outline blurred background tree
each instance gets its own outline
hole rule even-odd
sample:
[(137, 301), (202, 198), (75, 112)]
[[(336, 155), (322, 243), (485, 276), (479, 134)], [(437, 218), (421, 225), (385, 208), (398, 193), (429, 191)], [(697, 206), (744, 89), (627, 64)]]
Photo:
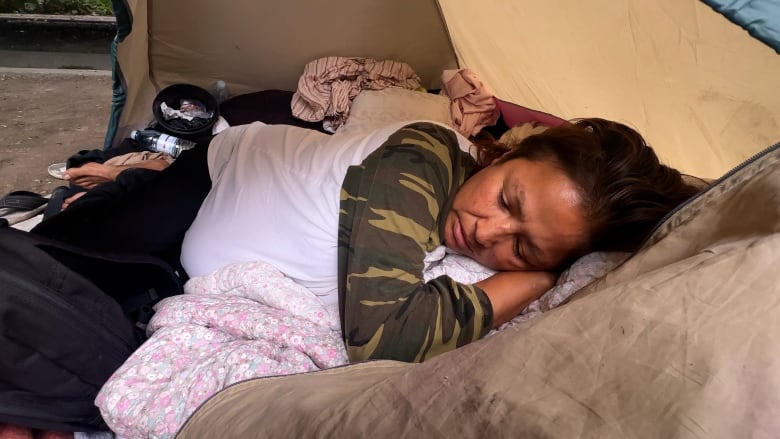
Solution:
[(0, 13), (48, 14), (61, 15), (105, 15), (109, 16), (113, 15), (111, 0), (0, 0)]

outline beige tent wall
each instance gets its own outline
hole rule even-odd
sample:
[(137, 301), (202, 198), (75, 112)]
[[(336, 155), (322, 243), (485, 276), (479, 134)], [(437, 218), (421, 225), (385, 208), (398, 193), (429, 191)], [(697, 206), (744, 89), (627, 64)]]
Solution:
[(119, 45), (118, 58), (127, 83), (128, 101), (119, 123), (118, 138), (151, 121), (151, 105), (156, 92), (168, 85), (181, 82), (193, 83), (209, 90), (217, 79), (225, 80), (232, 95), (267, 89), (294, 90), (306, 63), (323, 56), (361, 56), (402, 61), (410, 64), (421, 77), (425, 87), (439, 87), (442, 69), (457, 68), (457, 60), (435, 0), (333, 0), (326, 2), (306, 0), (269, 1), (265, 0), (233, 0), (226, 2), (207, 0), (172, 0), (160, 1), (128, 0), (133, 20), (133, 30), (124, 42)]
[[(622, 121), (639, 129), (667, 163), (701, 177), (716, 177), (768, 145), (780, 141), (780, 55), (698, 0), (548, 0), (543, 2), (526, 0), (373, 0), (295, 1), (239, 0), (223, 3), (205, 0), (149, 2), (145, 0), (127, 0), (133, 17), (133, 30), (117, 51), (128, 89), (127, 104), (119, 124), (118, 138), (151, 121), (151, 102), (158, 89), (176, 82), (191, 82), (209, 89), (216, 79), (224, 79), (234, 94), (272, 88), (294, 90), (305, 63), (320, 56), (335, 55), (396, 59), (410, 63), (430, 87), (438, 86), (441, 69), (463, 66), (474, 70), (501, 98), (568, 118), (598, 116)], [(443, 14), (450, 36), (440, 20)]]
[(698, 0), (590, 0), (509, 1), (505, 0), (439, 0), (461, 65), (472, 68), (501, 98), (568, 118), (596, 116), (619, 120), (639, 129), (667, 163), (698, 176), (717, 177), (756, 152), (780, 140), (780, 55)]

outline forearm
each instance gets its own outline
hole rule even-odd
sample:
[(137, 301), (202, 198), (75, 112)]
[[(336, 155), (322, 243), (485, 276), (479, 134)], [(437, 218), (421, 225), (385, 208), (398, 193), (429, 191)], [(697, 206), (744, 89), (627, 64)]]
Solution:
[(66, 172), (64, 178), (72, 183), (85, 189), (91, 189), (99, 184), (110, 181), (115, 181), (120, 173), (128, 169), (136, 168), (160, 171), (170, 166), (167, 161), (162, 159), (149, 160), (141, 161), (136, 163), (124, 165), (111, 165), (92, 162), (88, 163), (76, 168), (69, 168)]
[(348, 300), (345, 304), (345, 329), (347, 349), (351, 360), (384, 359), (419, 362), (477, 340), (488, 333), (492, 319), (489, 300), (482, 291), (471, 285), (460, 284), (445, 275), (425, 283), (409, 284), (406, 279), (411, 275), (407, 273), (398, 277), (379, 274), (380, 278), (352, 278), (349, 297), (360, 297), (360, 300)]
[(163, 159), (154, 159), (152, 160), (145, 160), (130, 164), (126, 165), (116, 165), (114, 166), (116, 169), (113, 175), (113, 179), (116, 179), (116, 175), (125, 170), (130, 169), (136, 168), (153, 170), (160, 171), (168, 167), (169, 163)]
[(526, 307), (554, 285), (556, 278), (554, 274), (547, 272), (500, 272), (474, 285), (483, 290), (490, 300), (493, 312), (493, 325), (494, 329), (515, 317)]

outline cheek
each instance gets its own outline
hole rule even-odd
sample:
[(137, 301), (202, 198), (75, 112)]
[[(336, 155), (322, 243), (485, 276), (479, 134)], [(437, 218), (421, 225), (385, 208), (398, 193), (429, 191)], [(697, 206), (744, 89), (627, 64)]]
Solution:
[(520, 263), (515, 256), (511, 243), (502, 243), (485, 250), (478, 257), (477, 262), (492, 269), (500, 271), (516, 271), (527, 270), (528, 267)]
[(454, 200), (454, 205), (458, 205), (462, 208), (469, 208), (482, 209), (493, 204), (497, 198), (497, 194), (501, 187), (501, 181), (493, 178), (484, 171), (481, 172), (467, 180), (461, 187), (456, 194)]

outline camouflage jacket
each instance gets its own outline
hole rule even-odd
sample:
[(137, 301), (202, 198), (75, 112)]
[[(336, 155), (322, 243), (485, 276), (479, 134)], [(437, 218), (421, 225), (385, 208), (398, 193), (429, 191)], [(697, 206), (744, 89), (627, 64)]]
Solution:
[(474, 167), (473, 159), (459, 149), (457, 139), (451, 131), (432, 123), (415, 123), (400, 129), (359, 165), (349, 168), (342, 186), (339, 217), (338, 270), (340, 318), (348, 354), (352, 361), (381, 358), (418, 362), (481, 338), (492, 327), (492, 308), (484, 291), (472, 285), (458, 283), (446, 276), (423, 282), (424, 255), (442, 244), (443, 224), (455, 193)]

